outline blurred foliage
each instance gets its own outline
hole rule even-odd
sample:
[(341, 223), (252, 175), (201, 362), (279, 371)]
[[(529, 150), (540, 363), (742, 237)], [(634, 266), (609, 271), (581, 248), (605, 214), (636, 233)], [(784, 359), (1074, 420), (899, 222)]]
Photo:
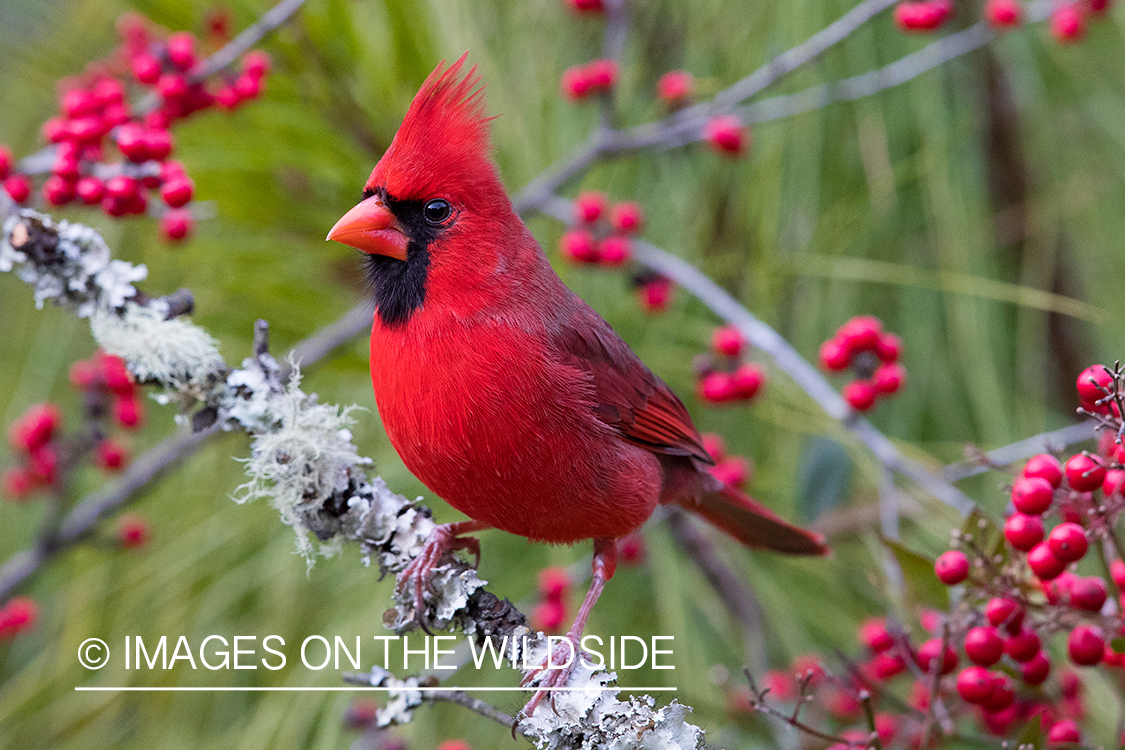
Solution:
[[(991, 448), (1072, 421), (1073, 378), (1086, 363), (1122, 356), (1125, 340), (1117, 324), (1125, 273), (1125, 79), (1120, 76), (1125, 12), (1120, 6), (1080, 44), (1060, 47), (1039, 27), (1012, 32), (985, 51), (956, 60), (897, 89), (756, 128), (752, 156), (732, 163), (697, 147), (599, 164), (576, 186), (642, 202), (648, 213), (647, 237), (700, 265), (812, 359), (820, 342), (853, 314), (873, 312), (904, 339), (909, 385), (872, 415), (876, 425), (908, 449), (944, 462), (962, 458), (965, 443)], [(561, 70), (598, 55), (601, 21), (572, 17), (559, 0), (445, 2), (437, 0), (310, 0), (298, 18), (264, 43), (276, 62), (265, 98), (233, 115), (209, 112), (176, 129), (179, 156), (218, 214), (183, 248), (163, 246), (149, 221), (112, 222), (84, 211), (58, 212), (99, 226), (119, 257), (149, 265), (148, 291), (162, 293), (187, 285), (197, 296), (195, 320), (216, 335), (232, 363), (248, 354), (253, 320), (267, 318), (279, 354), (366, 296), (356, 254), (322, 240), (329, 226), (352, 203), (422, 80), (438, 61), (469, 51), (487, 85), (497, 159), (512, 190), (577, 149), (597, 119), (596, 107), (568, 105), (557, 93)], [(309, 635), (378, 636), (389, 589), (348, 550), (306, 572), (290, 534), (267, 504), (239, 507), (230, 500), (249, 441), (230, 435), (191, 459), (134, 505), (155, 527), (151, 544), (128, 553), (99, 542), (57, 559), (27, 590), (43, 605), (38, 629), (0, 647), (0, 746), (23, 748), (342, 748), (354, 741), (340, 720), (350, 696), (337, 693), (75, 694), (75, 685), (340, 685), (335, 670), (312, 673), (294, 667), (293, 646)], [(903, 608), (900, 590), (882, 573), (883, 550), (870, 519), (880, 473), (868, 454), (775, 370), (763, 398), (750, 408), (704, 409), (692, 396), (691, 356), (705, 348), (715, 321), (699, 302), (680, 294), (668, 314), (651, 320), (640, 313), (621, 274), (561, 267), (560, 272), (686, 400), (701, 429), (723, 433), (732, 451), (754, 458), (754, 494), (787, 515), (823, 505), (798, 498), (809, 439), (834, 438), (855, 464), (842, 510), (858, 519), (829, 560), (799, 561), (749, 553), (717, 539), (723, 557), (751, 582), (765, 612), (760, 654), (746, 654), (723, 605), (656, 522), (648, 528), (648, 564), (619, 572), (593, 616), (590, 633), (675, 635), (676, 671), (624, 674), (622, 684), (674, 685), (717, 747), (772, 740), (766, 723), (728, 717), (722, 676), (764, 656), (776, 667), (807, 651), (855, 653), (854, 626), (864, 615)], [(705, 96), (736, 80), (846, 12), (852, 0), (797, 0), (781, 3), (658, 0), (636, 5), (619, 94), (621, 123), (639, 123), (660, 115), (651, 93), (659, 73), (679, 66), (694, 73)], [(4, 0), (0, 17), (0, 139), (22, 155), (39, 148), (38, 127), (54, 111), (56, 82), (112, 48), (116, 16), (132, 8), (173, 29), (199, 29), (210, 2), (175, 0)], [(29, 404), (52, 398), (77, 415), (78, 399), (67, 387), (67, 365), (93, 351), (86, 326), (51, 308), (38, 313), (21, 282), (0, 276), (0, 416), (5, 426)], [(283, 671), (125, 671), (119, 657), (101, 672), (86, 672), (75, 661), (76, 644), (93, 635), (119, 646), (125, 637), (270, 635), (284, 636), (291, 659)], [(306, 387), (326, 400), (367, 406), (354, 435), (391, 487), (409, 496), (426, 492), (399, 462), (378, 425), (366, 372), (366, 343), (359, 339), (307, 373)], [(886, 13), (773, 91), (780, 94), (884, 65), (929, 41), (899, 34)], [(537, 567), (581, 561), (589, 547), (551, 548), (493, 531), (484, 535), (482, 574), (499, 594), (530, 601)], [(460, 735), (477, 748), (510, 746), (507, 730), (454, 707), (437, 706), (399, 732), (417, 749)], [(902, 530), (909, 546), (932, 555), (944, 547), (956, 516), (920, 496)], [(0, 554), (5, 558), (32, 539), (41, 508), (7, 503), (1, 509)], [(1004, 507), (1003, 475), (991, 474), (963, 484), (994, 515)], [(137, 454), (171, 430), (171, 414), (153, 405), (147, 429), (130, 441)], [(264, 0), (224, 0), (240, 30), (268, 7)], [(1117, 702), (1090, 701), (1094, 735), (1109, 738)], [(528, 223), (552, 255), (562, 226), (535, 218)], [(466, 669), (457, 683), (514, 684), (512, 673), (476, 675)], [(503, 693), (494, 703), (513, 713), (524, 698)], [(91, 469), (76, 489), (91, 490), (104, 480)], [(959, 23), (975, 18), (975, 3), (960, 2)], [(457, 515), (432, 498), (441, 519)]]

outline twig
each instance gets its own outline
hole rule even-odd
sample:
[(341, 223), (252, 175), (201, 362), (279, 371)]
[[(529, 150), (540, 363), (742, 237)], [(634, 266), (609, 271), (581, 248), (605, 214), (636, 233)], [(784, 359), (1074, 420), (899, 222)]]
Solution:
[(753, 671), (762, 671), (766, 666), (765, 642), (762, 636), (762, 609), (752, 591), (716, 554), (709, 540), (696, 528), (681, 510), (668, 507), (666, 519), (672, 535), (677, 544), (697, 566), (728, 610), (742, 634), (746, 656)]
[(236, 37), (203, 61), (192, 73), (193, 80), (202, 80), (226, 68), (283, 24), (305, 4), (306, 0), (282, 0), (264, 14), (253, 24), (245, 29)]
[[(432, 701), (452, 703), (468, 709), (507, 728), (512, 728), (516, 722), (515, 718), (483, 701), (473, 697), (462, 691), (456, 690), (442, 690), (438, 691), (428, 691), (425, 696)], [(522, 732), (517, 728), (517, 732), (524, 736)]]
[(776, 718), (800, 731), (817, 738), (833, 743), (841, 743), (851, 746), (855, 744), (846, 738), (819, 730), (801, 721), (798, 717), (798, 713), (801, 706), (805, 702), (808, 685), (808, 675), (801, 679), (799, 694), (794, 712), (789, 716), (778, 710), (765, 701), (766, 692), (759, 690), (754, 680), (751, 672), (747, 669), (744, 673), (749, 683), (751, 692), (750, 701), (751, 707), (755, 710)]
[(953, 482), (989, 471), (994, 467), (1007, 465), (1039, 453), (1057, 451), (1072, 445), (1095, 437), (1095, 424), (1084, 422), (1033, 436), (965, 460), (946, 466), (941, 472), (946, 481)]

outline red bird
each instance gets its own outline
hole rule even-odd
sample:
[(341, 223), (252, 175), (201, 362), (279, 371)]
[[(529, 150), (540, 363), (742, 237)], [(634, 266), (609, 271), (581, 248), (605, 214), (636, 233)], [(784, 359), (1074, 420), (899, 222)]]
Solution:
[[(824, 554), (823, 538), (782, 521), (775, 513), (714, 478), (708, 470), (713, 464), (683, 404), (596, 312), (565, 286), (512, 206), (491, 159), (488, 124), (475, 67), (461, 78), (464, 56), (444, 72), (441, 64), (424, 82), (393, 141), (365, 183), (363, 200), (335, 224), (327, 237), (365, 251), (376, 304), (372, 329), (370, 368), (378, 409), (392, 444), (410, 471), (435, 493), (474, 520), (439, 526), (403, 580), (413, 581), (418, 612), (423, 612), (427, 575), (444, 550), (477, 546), (459, 535), (492, 527), (551, 544), (594, 539), (593, 581), (568, 638), (577, 646), (591, 608), (616, 567), (616, 540), (639, 528), (660, 504), (674, 503), (697, 513), (747, 545), (796, 554)], [(544, 676), (539, 689), (565, 684), (569, 669)], [(538, 692), (524, 711), (532, 712), (544, 692)]]

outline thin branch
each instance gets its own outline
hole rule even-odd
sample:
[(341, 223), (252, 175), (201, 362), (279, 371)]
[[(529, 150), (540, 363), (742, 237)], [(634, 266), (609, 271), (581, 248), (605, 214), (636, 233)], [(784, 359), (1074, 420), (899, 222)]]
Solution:
[[(486, 718), (494, 721), (509, 729), (513, 728), (516, 724), (516, 718), (479, 699), (475, 698), (460, 690), (441, 690), (439, 691), (427, 691), (426, 697), (435, 702), (446, 702), (464, 707)], [(517, 727), (516, 732), (526, 737)]]
[(267, 36), (286, 22), (305, 4), (306, 0), (282, 0), (260, 17), (257, 22), (245, 29), (236, 37), (203, 61), (192, 73), (193, 80), (202, 80), (228, 67), (244, 54), (258, 44)]
[(666, 520), (674, 540), (689, 558), (695, 563), (727, 609), (742, 634), (746, 657), (753, 671), (763, 671), (767, 663), (764, 639), (762, 635), (762, 608), (752, 591), (717, 555), (713, 546), (704, 534), (692, 524), (685, 513), (675, 508), (667, 507)]
[(1094, 423), (1088, 421), (1033, 436), (965, 460), (946, 466), (942, 471), (942, 475), (947, 481), (954, 482), (986, 472), (997, 466), (1003, 466), (1029, 457), (1038, 453), (1059, 451), (1077, 443), (1091, 439), (1096, 436)]

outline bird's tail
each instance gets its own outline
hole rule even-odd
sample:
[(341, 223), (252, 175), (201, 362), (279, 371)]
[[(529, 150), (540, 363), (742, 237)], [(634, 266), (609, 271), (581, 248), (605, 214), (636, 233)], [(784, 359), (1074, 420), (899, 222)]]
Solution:
[(704, 494), (696, 501), (686, 500), (681, 503), (684, 507), (698, 514), (717, 527), (749, 547), (763, 548), (794, 555), (825, 555), (829, 551), (823, 536), (786, 522), (771, 510), (734, 487), (725, 484), (721, 489)]

